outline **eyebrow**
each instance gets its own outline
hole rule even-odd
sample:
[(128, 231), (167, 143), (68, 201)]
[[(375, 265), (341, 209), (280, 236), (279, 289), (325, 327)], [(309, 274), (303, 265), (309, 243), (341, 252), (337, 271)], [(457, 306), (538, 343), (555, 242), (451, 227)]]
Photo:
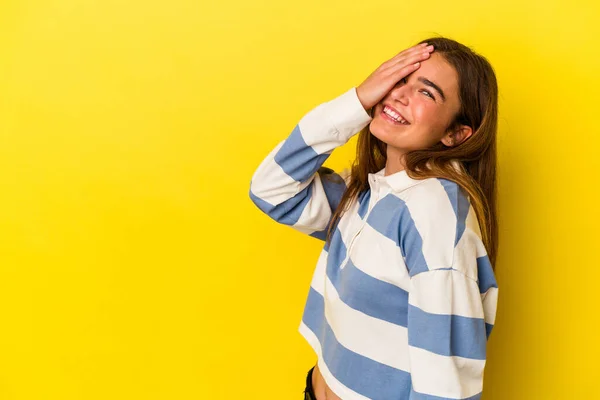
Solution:
[(422, 77), (419, 77), (418, 80), (426, 85), (431, 87), (437, 91), (439, 93), (445, 103), (446, 98), (442, 89), (437, 85), (426, 78)]

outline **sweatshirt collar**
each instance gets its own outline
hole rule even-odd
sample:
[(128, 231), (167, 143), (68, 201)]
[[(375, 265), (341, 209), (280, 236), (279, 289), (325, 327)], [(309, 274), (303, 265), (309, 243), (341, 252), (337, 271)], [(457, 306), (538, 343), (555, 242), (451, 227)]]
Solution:
[(369, 173), (368, 176), (370, 186), (372, 190), (377, 191), (383, 190), (386, 191), (400, 192), (422, 182), (422, 180), (413, 179), (408, 176), (406, 170), (399, 171), (384, 177), (385, 170), (385, 166), (384, 168), (375, 173)]
[[(408, 176), (406, 170), (402, 170), (384, 177), (385, 171), (385, 167), (377, 172), (368, 174), (368, 179), (372, 190), (378, 191), (381, 189), (387, 191), (400, 192), (424, 181), (423, 179), (414, 179)], [(450, 163), (460, 172), (465, 172), (459, 161), (454, 160)]]

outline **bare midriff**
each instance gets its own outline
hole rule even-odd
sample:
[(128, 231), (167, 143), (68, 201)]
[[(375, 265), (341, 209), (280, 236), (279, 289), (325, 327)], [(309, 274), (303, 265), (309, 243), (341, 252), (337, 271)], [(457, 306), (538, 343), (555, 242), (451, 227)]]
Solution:
[(315, 395), (317, 400), (341, 400), (341, 398), (331, 391), (331, 390), (327, 385), (322, 376), (319, 370), (318, 365), (315, 365), (312, 376), (312, 384)]

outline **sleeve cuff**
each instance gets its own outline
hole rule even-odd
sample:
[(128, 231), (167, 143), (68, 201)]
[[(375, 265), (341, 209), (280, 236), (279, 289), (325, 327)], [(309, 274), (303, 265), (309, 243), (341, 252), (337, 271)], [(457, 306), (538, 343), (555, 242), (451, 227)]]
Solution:
[(357, 95), (356, 88), (354, 87), (329, 102), (329, 117), (339, 133), (341, 139), (348, 140), (370, 123), (372, 119), (360, 102)]

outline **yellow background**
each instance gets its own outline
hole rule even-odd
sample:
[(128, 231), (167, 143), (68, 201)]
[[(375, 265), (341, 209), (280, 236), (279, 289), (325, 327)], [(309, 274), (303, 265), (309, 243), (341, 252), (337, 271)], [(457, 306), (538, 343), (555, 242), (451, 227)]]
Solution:
[[(495, 68), (500, 86), (499, 195), (501, 238), (497, 270), (500, 292), (497, 325), (490, 339), (484, 399), (599, 399), (598, 288), (598, 173), (600, 66), (598, 51), (600, 9), (591, 1), (412, 1), (231, 1), (3, 0), (0, 11), (0, 400), (91, 399), (302, 399), (305, 375), (316, 359), (297, 331), (321, 242), (272, 221), (252, 204), (248, 196), (250, 177), (262, 159), (310, 109), (360, 83), (381, 63), (424, 37), (440, 34), (459, 40), (487, 56)], [(335, 169), (349, 165), (354, 155), (355, 137), (325, 163)]]

